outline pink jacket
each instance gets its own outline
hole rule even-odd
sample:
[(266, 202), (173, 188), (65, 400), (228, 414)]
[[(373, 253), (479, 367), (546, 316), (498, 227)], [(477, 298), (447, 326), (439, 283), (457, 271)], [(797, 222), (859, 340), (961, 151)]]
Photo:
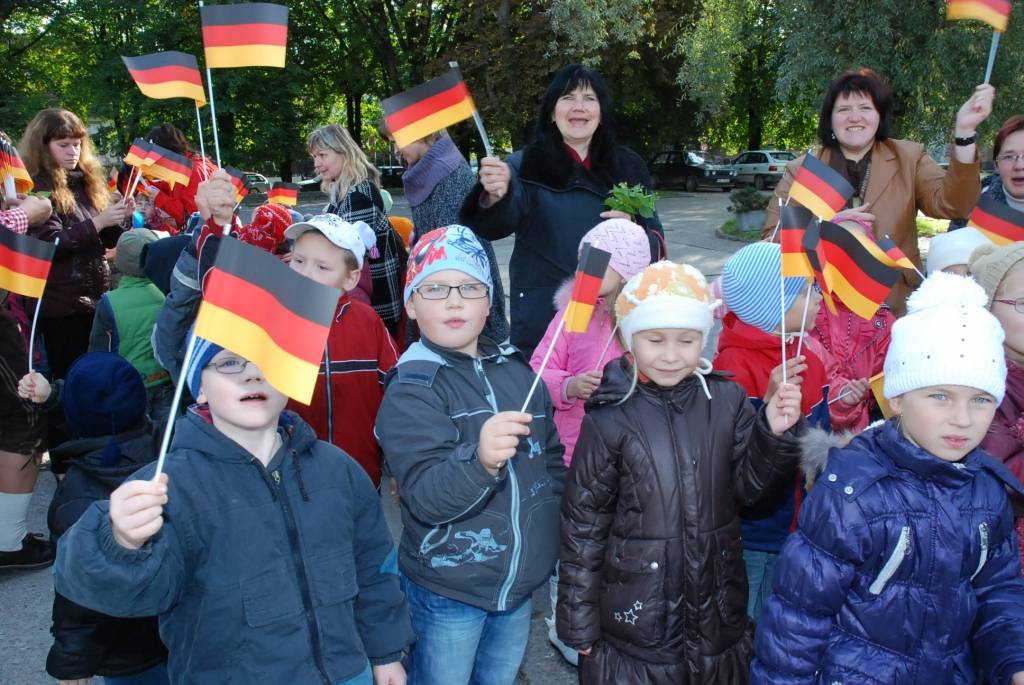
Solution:
[[(569, 399), (566, 395), (566, 386), (571, 377), (596, 369), (601, 372), (608, 362), (622, 356), (624, 352), (617, 338), (611, 342), (599, 365), (599, 357), (613, 330), (612, 316), (608, 308), (610, 304), (599, 298), (587, 330), (582, 333), (562, 333), (556, 342), (550, 359), (542, 377), (548, 389), (555, 410), (554, 419), (560, 437), (565, 447), (564, 462), (569, 467), (584, 415), (584, 400), (577, 398)], [(571, 292), (573, 282), (571, 278), (560, 287), (555, 296), (556, 314), (550, 323), (542, 339), (535, 349), (530, 363), (535, 372), (539, 369), (544, 357), (552, 343), (552, 338), (564, 314)]]
[[(820, 308), (816, 320), (816, 328), (809, 334), (819, 341), (830, 354), (836, 365), (836, 375), (849, 380), (868, 379), (882, 372), (884, 361), (890, 341), (891, 328), (897, 317), (886, 307), (880, 308), (869, 322), (852, 313), (836, 298), (837, 315), (832, 315), (824, 305)], [(863, 430), (869, 424), (869, 412), (875, 401), (870, 391), (863, 401), (853, 409), (843, 427), (856, 432)]]

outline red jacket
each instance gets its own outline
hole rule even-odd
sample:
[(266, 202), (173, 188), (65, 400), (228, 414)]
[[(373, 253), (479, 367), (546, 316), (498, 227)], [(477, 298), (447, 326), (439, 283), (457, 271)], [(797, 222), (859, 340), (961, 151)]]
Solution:
[[(985, 451), (1005, 463), (1018, 479), (1024, 482), (1024, 369), (1007, 359), (1006, 363), (1007, 369), (1006, 389), (1004, 398), (998, 409), (981, 446)], [(1021, 555), (1022, 570), (1024, 570), (1024, 516), (1017, 515), (1016, 526)], [(1015, 502), (1019, 514), (1019, 502)]]
[[(340, 299), (311, 403), (308, 407), (291, 399), (288, 406), (310, 424), (319, 439), (332, 443), (354, 458), (367, 472), (377, 487), (380, 483), (382, 455), (374, 434), (374, 425), (384, 393), (383, 381), (386, 374), (397, 362), (398, 356), (395, 344), (380, 318), (371, 307), (344, 294)], [(328, 375), (331, 383), (325, 383)]]
[(187, 187), (177, 183), (172, 190), (165, 181), (155, 181), (151, 183), (160, 190), (154, 201), (154, 205), (168, 214), (176, 224), (179, 231), (183, 228), (188, 217), (198, 209), (194, 200), (198, 186), (204, 179), (209, 177), (217, 168), (211, 161), (194, 154), (187, 155), (193, 162), (192, 172)]

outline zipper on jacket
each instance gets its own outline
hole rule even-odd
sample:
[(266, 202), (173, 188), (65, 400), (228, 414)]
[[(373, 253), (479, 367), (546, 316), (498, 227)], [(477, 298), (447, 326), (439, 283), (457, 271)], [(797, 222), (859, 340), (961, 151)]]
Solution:
[(980, 547), (980, 551), (978, 564), (974, 572), (971, 577), (972, 582), (981, 571), (987, 562), (989, 553), (989, 531), (987, 523), (983, 522), (979, 525)]
[(331, 359), (329, 343), (327, 343), (325, 349), (325, 378), (326, 400), (326, 423), (327, 427), (326, 440), (329, 444), (334, 444), (333, 421), (333, 404), (331, 374)]
[[(314, 662), (325, 685), (333, 685), (333, 682), (328, 675), (324, 664), (321, 643), (320, 631), (313, 608), (312, 598), (305, 563), (301, 555), (300, 542), (297, 527), (293, 513), (288, 503), (287, 495), (283, 490), (278, 498), (281, 505), (292, 554), (292, 558), (298, 578), (305, 615), (310, 633)], [(278, 469), (273, 472), (275, 481), (280, 482), (281, 477)], [(299, 456), (292, 451), (292, 458), (295, 459)]]
[[(521, 540), (519, 486), (513, 461), (514, 457), (506, 462), (505, 467), (508, 471), (507, 480), (510, 485), (511, 506), (510, 515), (512, 526), (513, 539), (508, 572), (500, 590), (497, 605), (497, 611), (506, 611), (508, 597), (514, 585), (519, 567), (522, 547)], [(480, 359), (476, 358), (474, 362), (474, 368), (477, 375), (483, 382), (486, 388), (486, 396), (494, 414), (498, 413), (496, 398), (493, 388), (487, 377)]]
[(910, 544), (911, 530), (910, 526), (902, 526), (899, 538), (893, 551), (876, 578), (869, 587), (869, 592), (874, 595), (880, 595), (889, 581), (895, 574), (906, 557), (910, 555)]
[[(682, 572), (680, 576), (681, 586), (681, 595), (684, 599), (680, 602), (680, 606), (685, 634), (691, 635), (695, 632), (690, 630), (688, 623), (690, 616), (687, 609), (686, 594), (689, 589), (689, 583), (686, 574)], [(665, 413), (669, 433), (670, 441), (674, 448), (678, 445), (674, 424), (672, 407), (663, 397), (657, 396), (657, 400), (662, 406)], [(677, 468), (677, 486), (681, 494), (685, 491), (681, 470)], [(680, 514), (684, 517), (680, 527), (685, 530), (685, 507), (680, 506)], [(693, 468), (695, 487), (696, 485), (696, 459), (691, 457)], [(703, 673), (702, 669), (697, 665), (698, 672)], [(697, 593), (701, 592), (698, 586)]]

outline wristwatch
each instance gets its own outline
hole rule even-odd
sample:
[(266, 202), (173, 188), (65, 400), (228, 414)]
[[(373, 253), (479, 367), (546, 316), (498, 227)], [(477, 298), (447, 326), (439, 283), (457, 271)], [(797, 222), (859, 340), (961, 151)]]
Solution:
[(977, 137), (976, 133), (964, 138), (956, 137), (955, 136), (954, 141), (956, 146), (964, 147), (969, 146), (975, 143)]

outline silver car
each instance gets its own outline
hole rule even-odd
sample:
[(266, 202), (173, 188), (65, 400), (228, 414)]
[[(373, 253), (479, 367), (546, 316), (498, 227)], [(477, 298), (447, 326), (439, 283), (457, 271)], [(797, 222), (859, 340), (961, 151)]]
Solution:
[(267, 178), (261, 174), (254, 172), (244, 172), (246, 183), (250, 190), (251, 191), (259, 192), (265, 194), (269, 192), (271, 184)]
[(737, 156), (732, 163), (733, 168), (737, 171), (737, 183), (752, 185), (758, 190), (763, 190), (769, 187), (773, 187), (781, 179), (787, 163), (797, 157), (793, 152), (767, 149), (746, 151)]

